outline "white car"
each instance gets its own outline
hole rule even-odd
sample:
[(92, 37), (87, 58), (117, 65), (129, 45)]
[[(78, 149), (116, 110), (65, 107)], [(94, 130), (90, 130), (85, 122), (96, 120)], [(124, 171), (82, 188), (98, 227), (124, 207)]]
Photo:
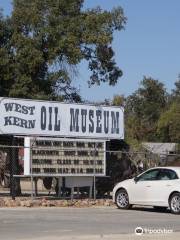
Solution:
[(147, 170), (134, 178), (126, 180), (120, 182), (114, 187), (113, 192), (113, 200), (116, 204), (118, 208), (125, 209), (132, 207), (132, 205), (137, 205), (154, 206), (154, 208), (164, 210), (169, 207), (172, 213), (176, 214), (180, 214), (180, 167), (156, 167)]

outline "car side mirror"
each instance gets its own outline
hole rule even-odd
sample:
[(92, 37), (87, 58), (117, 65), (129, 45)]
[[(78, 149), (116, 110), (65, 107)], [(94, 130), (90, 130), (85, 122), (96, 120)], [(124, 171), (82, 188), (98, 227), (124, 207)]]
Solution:
[(134, 182), (137, 183), (138, 181), (138, 177), (136, 177), (138, 176), (134, 177)]

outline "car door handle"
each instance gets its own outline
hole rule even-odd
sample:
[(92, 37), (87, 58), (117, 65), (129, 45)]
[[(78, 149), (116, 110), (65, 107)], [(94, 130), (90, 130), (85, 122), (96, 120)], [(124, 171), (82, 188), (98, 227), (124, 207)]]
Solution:
[(168, 187), (173, 185), (167, 184), (166, 186)]
[(148, 187), (152, 187), (149, 185), (145, 186)]

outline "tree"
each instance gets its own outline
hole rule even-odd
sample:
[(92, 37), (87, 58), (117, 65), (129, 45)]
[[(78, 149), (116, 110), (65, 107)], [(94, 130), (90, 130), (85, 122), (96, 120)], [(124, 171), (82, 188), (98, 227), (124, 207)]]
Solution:
[(83, 10), (83, 0), (24, 0), (13, 0), (13, 9), (10, 23), (12, 34), (11, 38), (7, 40), (11, 47), (14, 61), (13, 70), (13, 75), (11, 78), (11, 87), (7, 90), (6, 94), (10, 96), (28, 98), (55, 99), (60, 96), (60, 100), (80, 100), (78, 92), (72, 85), (72, 79), (74, 74), (76, 74), (77, 66), (82, 60), (87, 60), (89, 65), (89, 69), (92, 73), (89, 81), (89, 85), (97, 84), (98, 85), (102, 82), (107, 82), (111, 85), (115, 85), (122, 72), (116, 65), (112, 48), (113, 32), (122, 29), (126, 21), (122, 8), (118, 7), (110, 11), (102, 11), (99, 7), (87, 10)]
[(175, 89), (172, 90), (172, 95), (171, 93), (172, 101), (176, 101), (176, 100), (180, 101), (180, 76), (179, 74), (178, 79), (175, 83)]
[(156, 132), (158, 120), (162, 112), (166, 108), (167, 100), (167, 94), (163, 84), (157, 80), (150, 78), (145, 77), (141, 83), (141, 87), (137, 91), (127, 98), (125, 110), (126, 137), (128, 139), (140, 141), (158, 141)]
[(8, 96), (9, 92), (9, 90), (13, 82), (13, 71), (14, 73), (13, 64), (13, 58), (12, 51), (10, 43), (10, 40), (12, 36), (12, 31), (10, 25), (10, 19), (8, 18), (3, 18), (2, 12), (0, 10), (0, 96)]
[(113, 97), (112, 104), (114, 106), (119, 106), (124, 107), (125, 103), (125, 99), (126, 100), (124, 96), (122, 95), (116, 95)]
[(173, 142), (180, 143), (180, 106), (180, 102), (176, 101), (177, 102), (173, 102), (168, 110), (163, 113), (162, 114), (158, 122), (158, 133), (160, 137), (163, 142)]
[(180, 125), (179, 121), (180, 117), (180, 74), (178, 78), (178, 79), (175, 83), (175, 88), (173, 89), (171, 94), (169, 94), (169, 99), (166, 111), (161, 113), (161, 115), (158, 121), (158, 125), (157, 132), (160, 139), (164, 142), (175, 142), (180, 143)]

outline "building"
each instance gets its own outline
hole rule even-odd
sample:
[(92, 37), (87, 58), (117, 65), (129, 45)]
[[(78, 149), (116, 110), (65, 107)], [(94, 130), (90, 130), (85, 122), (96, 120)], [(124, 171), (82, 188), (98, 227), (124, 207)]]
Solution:
[(142, 145), (145, 150), (149, 152), (158, 156), (160, 160), (160, 164), (165, 165), (169, 164), (175, 161), (178, 155), (177, 156), (178, 150), (178, 144), (176, 143), (160, 143), (148, 142), (144, 142)]

